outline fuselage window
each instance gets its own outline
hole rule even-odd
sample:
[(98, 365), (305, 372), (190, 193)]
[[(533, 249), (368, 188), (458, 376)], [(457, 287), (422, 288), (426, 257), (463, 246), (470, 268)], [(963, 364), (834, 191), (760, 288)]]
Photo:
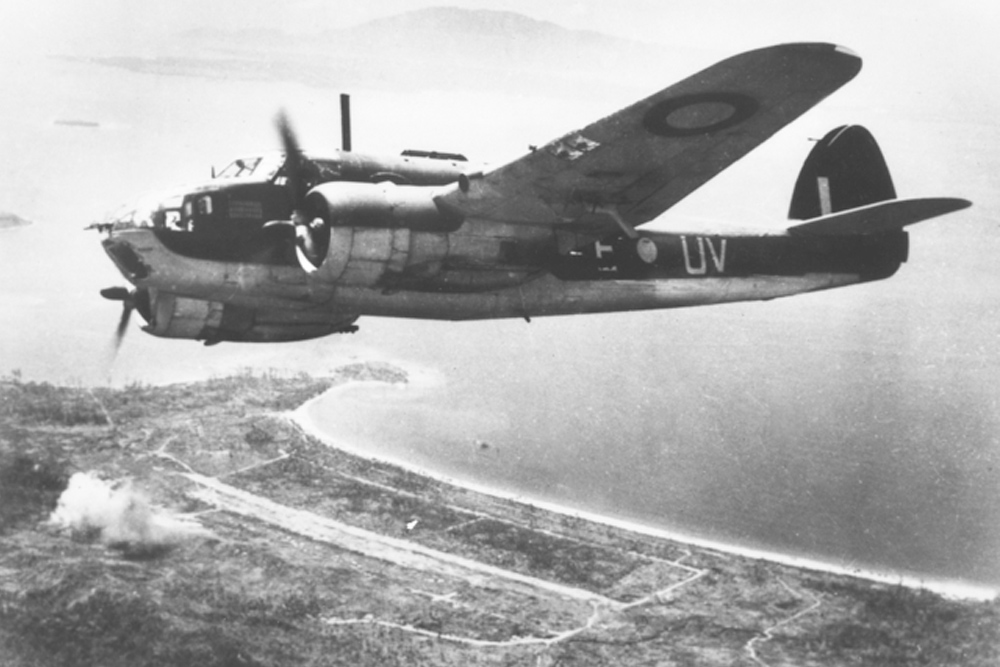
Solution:
[(172, 209), (168, 209), (164, 211), (164, 224), (167, 229), (178, 231), (186, 230), (186, 226), (183, 222), (181, 211)]
[(212, 204), (212, 200), (210, 196), (203, 196), (197, 200), (198, 213), (202, 215), (211, 215), (213, 210)]

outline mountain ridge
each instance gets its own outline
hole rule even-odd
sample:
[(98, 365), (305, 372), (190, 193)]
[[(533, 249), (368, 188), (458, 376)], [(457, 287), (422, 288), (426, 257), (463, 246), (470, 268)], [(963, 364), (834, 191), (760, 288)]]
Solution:
[[(576, 30), (514, 12), (497, 10), (474, 10), (440, 6), (399, 13), (345, 28), (321, 28), (294, 36), (277, 28), (228, 30), (205, 28), (185, 30), (167, 44), (170, 50), (182, 49), (184, 58), (213, 59), (221, 67), (224, 59), (255, 61), (272, 70), (291, 71), (290, 76), (315, 81), (327, 76), (339, 79), (348, 71), (349, 78), (392, 89), (418, 88), (473, 89), (495, 88), (515, 77), (519, 89), (536, 89), (548, 86), (565, 91), (566, 87), (597, 80), (615, 85), (635, 78), (660, 62), (675, 62), (678, 50), (587, 30)], [(308, 68), (325, 74), (308, 76)]]
[(492, 39), (513, 37), (519, 41), (546, 39), (562, 40), (568, 37), (578, 40), (587, 40), (622, 46), (656, 47), (645, 42), (612, 36), (598, 31), (566, 28), (554, 22), (537, 19), (512, 11), (484, 9), (467, 9), (449, 6), (439, 6), (413, 10), (369, 20), (349, 27), (326, 28), (293, 35), (278, 28), (248, 28), (233, 30), (223, 30), (202, 27), (182, 31), (179, 36), (188, 40), (222, 39), (286, 45), (323, 43), (329, 39), (338, 44), (340, 39), (346, 37), (348, 42), (361, 41), (358, 37), (384, 39), (390, 37), (398, 41), (401, 34), (417, 38), (440, 37), (442, 32)]

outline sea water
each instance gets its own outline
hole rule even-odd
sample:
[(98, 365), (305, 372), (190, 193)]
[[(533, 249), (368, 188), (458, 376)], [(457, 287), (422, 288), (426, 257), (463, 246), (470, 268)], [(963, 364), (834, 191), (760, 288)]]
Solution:
[[(576, 320), (459, 326), (446, 351), (413, 350), (413, 358), (440, 370), (432, 378), (404, 386), (350, 385), (309, 406), (308, 419), (335, 442), (348, 443), (352, 450), (422, 468), (465, 482), (567, 507), (723, 542), (819, 559), (845, 567), (959, 580), (995, 586), (1000, 584), (1000, 499), (995, 378), (997, 363), (974, 355), (904, 351), (885, 344), (886, 317), (852, 314), (840, 297), (814, 295), (803, 304), (719, 307), (711, 310), (598, 316)], [(848, 345), (842, 335), (870, 327), (874, 333)], [(418, 324), (431, 341), (436, 336), (429, 325)], [(818, 326), (826, 315), (835, 323)]]

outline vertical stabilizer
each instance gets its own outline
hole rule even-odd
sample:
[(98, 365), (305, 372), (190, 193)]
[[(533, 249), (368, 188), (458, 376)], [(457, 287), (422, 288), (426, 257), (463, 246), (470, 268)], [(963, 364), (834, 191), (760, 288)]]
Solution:
[(840, 126), (831, 131), (816, 144), (803, 165), (794, 189), (789, 214), (790, 219), (807, 220), (896, 198), (896, 194), (888, 168), (876, 141), (869, 131), (858, 125)]

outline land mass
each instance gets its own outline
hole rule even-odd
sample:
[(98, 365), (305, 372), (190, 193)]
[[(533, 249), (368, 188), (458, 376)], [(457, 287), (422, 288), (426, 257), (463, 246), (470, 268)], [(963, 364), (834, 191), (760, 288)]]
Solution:
[(0, 229), (18, 227), (30, 225), (31, 222), (12, 213), (0, 211)]
[(217, 26), (197, 28), (170, 35), (170, 39), (146, 46), (143, 57), (127, 54), (72, 58), (146, 74), (263, 81), (293, 81), (319, 88), (407, 91), (484, 91), (516, 89), (521, 95), (530, 92), (574, 98), (593, 96), (595, 81), (603, 81), (602, 91), (637, 81), (648, 88), (648, 68), (674, 62), (684, 50), (610, 36), (593, 31), (573, 30), (512, 12), (441, 7), (419, 9), (341, 29), (330, 29), (318, 24), (293, 34), (271, 29), (228, 29)]
[[(1000, 603), (950, 600), (933, 593), (764, 562), (644, 535), (469, 491), (331, 448), (309, 436), (288, 415), (305, 402), (347, 379), (406, 383), (405, 371), (383, 364), (352, 364), (325, 378), (246, 375), (163, 387), (135, 385), (121, 389), (61, 387), (9, 377), (0, 383), (0, 656), (4, 665), (327, 665), (571, 665), (642, 664), (752, 665), (873, 664), (994, 665), (1000, 663)], [(200, 531), (150, 549), (124, 538), (105, 540), (96, 532), (56, 530), (47, 520), (73, 474), (86, 472), (106, 480), (129, 479), (156, 504), (200, 521)]]

